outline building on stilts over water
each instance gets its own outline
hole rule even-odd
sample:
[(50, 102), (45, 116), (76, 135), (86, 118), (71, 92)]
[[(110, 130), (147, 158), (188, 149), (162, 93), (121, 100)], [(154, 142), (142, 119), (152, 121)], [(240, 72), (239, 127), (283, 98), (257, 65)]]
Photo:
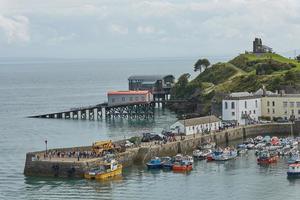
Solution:
[(175, 81), (175, 77), (172, 75), (168, 74), (166, 75), (133, 75), (128, 78), (129, 84), (129, 90), (146, 90), (150, 91), (153, 95), (153, 98), (155, 102), (169, 100), (170, 98), (170, 93), (171, 89), (174, 85)]

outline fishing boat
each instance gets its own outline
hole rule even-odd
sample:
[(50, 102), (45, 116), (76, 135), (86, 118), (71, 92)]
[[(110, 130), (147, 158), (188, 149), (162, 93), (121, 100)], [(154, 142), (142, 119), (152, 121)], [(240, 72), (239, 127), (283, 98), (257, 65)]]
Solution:
[(87, 180), (88, 179), (105, 180), (116, 176), (120, 176), (122, 173), (122, 165), (117, 162), (116, 160), (112, 159), (110, 162), (106, 163), (90, 170), (85, 173), (84, 176)]
[(171, 170), (173, 166), (173, 161), (171, 157), (162, 157), (161, 160), (162, 164), (162, 168), (164, 169)]
[(188, 161), (187, 160), (183, 160), (179, 162), (175, 162), (173, 165), (173, 171), (182, 172), (189, 171), (193, 169), (193, 168), (192, 164)]
[(183, 157), (183, 160), (187, 161), (189, 163), (193, 164), (194, 162), (193, 158), (194, 157), (190, 156), (187, 155)]
[(158, 157), (156, 157), (152, 159), (147, 163), (146, 164), (148, 169), (160, 169), (162, 167), (162, 163), (160, 158)]
[(295, 163), (297, 164), (290, 164), (288, 170), (287, 174), (288, 178), (300, 178), (300, 163)]
[(225, 161), (230, 160), (236, 158), (238, 154), (236, 150), (234, 149), (227, 148), (220, 154), (213, 154), (213, 160), (218, 161)]
[(223, 150), (220, 148), (219, 148), (215, 150), (209, 155), (208, 155), (206, 159), (207, 159), (207, 162), (214, 161), (216, 157), (222, 156), (220, 155), (223, 154)]
[(211, 154), (212, 152), (212, 150), (208, 149), (204, 150), (197, 150), (193, 151), (193, 157), (198, 160), (203, 160), (207, 158), (207, 156)]
[(258, 153), (258, 157), (257, 160), (258, 164), (268, 164), (277, 162), (278, 158), (278, 155), (276, 151), (273, 151), (263, 150)]

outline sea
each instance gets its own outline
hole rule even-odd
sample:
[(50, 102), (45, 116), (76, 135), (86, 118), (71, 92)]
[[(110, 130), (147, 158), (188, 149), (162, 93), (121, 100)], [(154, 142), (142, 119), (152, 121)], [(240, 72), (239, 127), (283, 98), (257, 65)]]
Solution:
[[(98, 104), (106, 101), (106, 92), (113, 90), (126, 90), (128, 86), (128, 76), (136, 74), (172, 74), (178, 78), (180, 74), (191, 73), (195, 77), (199, 72), (193, 72), (193, 64), (197, 58), (158, 58), (136, 59), (18, 59), (0, 59), (0, 199), (7, 200), (16, 199), (36, 200), (45, 199), (53, 200), (68, 199), (152, 199), (221, 199), (225, 200), (238, 199), (248, 200), (257, 199), (269, 199), (276, 200), (300, 198), (300, 180), (288, 180), (286, 176), (287, 166), (283, 158), (277, 164), (269, 166), (260, 166), (256, 164), (254, 152), (250, 152), (246, 155), (234, 160), (223, 163), (208, 163), (204, 161), (195, 162), (193, 171), (189, 173), (177, 173), (162, 171), (148, 171), (144, 165), (135, 166), (125, 169), (122, 178), (103, 182), (92, 181), (81, 179), (68, 179), (37, 177), (27, 177), (23, 174), (26, 152), (45, 150), (45, 140), (48, 140), (48, 148), (80, 146), (86, 146), (97, 140), (130, 138), (132, 136), (140, 135), (144, 132), (160, 132), (168, 127), (177, 120), (175, 114), (167, 110), (156, 109), (155, 119), (141, 121), (122, 119), (92, 121), (86, 120), (45, 119), (27, 118), (27, 116), (67, 110), (71, 108)], [(215, 62), (223, 59), (217, 58), (210, 58)]]

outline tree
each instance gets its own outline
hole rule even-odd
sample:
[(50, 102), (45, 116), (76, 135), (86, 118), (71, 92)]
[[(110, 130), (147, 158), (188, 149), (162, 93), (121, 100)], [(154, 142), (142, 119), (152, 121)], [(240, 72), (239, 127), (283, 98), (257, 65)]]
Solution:
[(296, 59), (299, 63), (300, 61), (300, 55), (298, 55), (297, 57), (296, 55)]
[(177, 83), (179, 87), (181, 87), (185, 88), (188, 84), (188, 79), (189, 79), (191, 75), (188, 73), (184, 73), (186, 74), (182, 74), (178, 79)]
[(198, 71), (202, 72), (203, 67), (205, 70), (209, 65), (210, 67), (210, 63), (208, 59), (204, 58), (205, 59), (199, 59), (194, 65), (194, 70), (195, 72)]

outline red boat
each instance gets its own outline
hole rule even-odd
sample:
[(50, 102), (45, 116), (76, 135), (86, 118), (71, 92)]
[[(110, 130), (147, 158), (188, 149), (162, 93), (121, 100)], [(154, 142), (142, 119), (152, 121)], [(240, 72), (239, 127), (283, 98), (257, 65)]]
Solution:
[(179, 171), (177, 172), (182, 171), (191, 171), (193, 169), (192, 164), (192, 163), (184, 161), (180, 161), (182, 162), (176, 162), (174, 163), (172, 168), (174, 172), (175, 171)]
[(276, 152), (272, 152), (266, 150), (259, 152), (259, 154), (257, 160), (258, 164), (267, 164), (276, 163), (279, 157), (278, 156)]

